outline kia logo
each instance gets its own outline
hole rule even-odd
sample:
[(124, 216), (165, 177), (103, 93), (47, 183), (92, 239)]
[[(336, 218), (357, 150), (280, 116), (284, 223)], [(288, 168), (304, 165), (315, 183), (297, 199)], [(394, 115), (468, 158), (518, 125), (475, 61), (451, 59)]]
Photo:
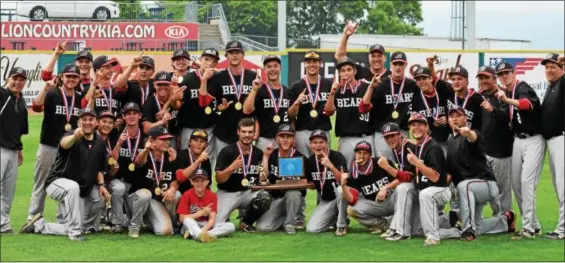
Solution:
[(184, 38), (188, 36), (189, 34), (189, 33), (188, 29), (182, 26), (171, 26), (165, 29), (165, 35), (171, 38)]

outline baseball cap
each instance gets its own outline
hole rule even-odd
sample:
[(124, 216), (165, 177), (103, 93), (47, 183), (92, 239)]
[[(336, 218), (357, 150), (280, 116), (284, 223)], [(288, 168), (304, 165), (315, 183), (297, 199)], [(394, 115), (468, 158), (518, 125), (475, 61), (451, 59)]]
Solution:
[(141, 112), (140, 108), (137, 103), (133, 102), (127, 102), (122, 109), (122, 114), (124, 114), (128, 112), (128, 111), (132, 111)]
[(155, 84), (164, 83), (171, 83), (172, 81), (172, 74), (169, 73), (164, 71), (160, 71), (155, 75), (154, 82)]
[(71, 75), (80, 76), (78, 67), (72, 64), (67, 64), (63, 67), (62, 71), (62, 75), (66, 75), (64, 76)]
[(93, 55), (87, 50), (82, 50), (76, 54), (75, 61), (81, 59), (81, 58), (85, 58), (92, 62), (93, 60)]
[(508, 71), (513, 72), (514, 70), (513, 65), (507, 62), (502, 62), (498, 64), (497, 64), (495, 68), (495, 73), (498, 74), (502, 72), (504, 72)]
[(456, 75), (460, 75), (464, 77), (464, 78), (468, 78), (468, 72), (465, 68), (461, 66), (458, 66), (453, 69), (453, 70), (448, 73), (448, 76)]
[(174, 138), (174, 136), (169, 133), (168, 129), (161, 125), (160, 125), (152, 128), (149, 132), (149, 136), (154, 139), (158, 139), (167, 140)]
[(385, 50), (384, 46), (383, 46), (379, 44), (374, 44), (369, 47), (369, 53), (378, 52), (382, 54), (385, 54)]
[(17, 76), (18, 75), (24, 77), (26, 80), (27, 78), (27, 73), (23, 68), (19, 67), (15, 67), (10, 70), (9, 77)]
[(208, 141), (208, 135), (206, 131), (201, 129), (197, 129), (192, 132), (190, 136), (190, 140), (197, 138), (201, 138), (205, 140), (206, 141)]
[(457, 112), (464, 115), (466, 114), (465, 111), (465, 109), (460, 106), (456, 106), (458, 107), (454, 107), (449, 110), (448, 115), (451, 115), (451, 113), (456, 112)]
[(96, 118), (97, 116), (95, 112), (92, 108), (84, 108), (80, 111), (79, 116), (79, 118), (83, 118), (81, 117), (89, 115)]
[(321, 138), (327, 141), (328, 141), (328, 139), (325, 131), (317, 129), (318, 130), (314, 130), (309, 137), (309, 140), (311, 140), (315, 138)]
[(399, 134), (400, 132), (400, 128), (398, 124), (393, 122), (390, 122), (383, 125), (382, 130), (382, 134), (383, 136), (387, 136), (393, 134)]
[(243, 47), (242, 43), (238, 41), (233, 40), (231, 41), (230, 41), (226, 44), (225, 51), (228, 52), (232, 50), (239, 50), (243, 52)]
[(116, 120), (116, 117), (111, 111), (107, 110), (103, 110), (105, 111), (101, 111), (98, 115), (98, 119), (102, 119), (102, 118), (106, 117), (113, 118), (111, 119)]
[(551, 62), (557, 64), (558, 64), (559, 54), (554, 53), (550, 53), (541, 61), (541, 65), (545, 65), (546, 63)]
[(209, 56), (214, 58), (218, 60), (220, 59), (218, 50), (217, 50), (213, 48), (206, 48), (208, 49), (204, 49), (201, 55), (202, 56)]
[(338, 70), (342, 67), (346, 65), (350, 65), (354, 67), (355, 67), (355, 62), (351, 59), (346, 57), (346, 58), (336, 64), (336, 69), (338, 69)]
[(481, 76), (479, 75), (491, 76), (495, 76), (496, 74), (496, 73), (495, 69), (490, 66), (482, 66), (479, 70), (476, 76), (477, 77)]
[(209, 180), (210, 178), (208, 174), (204, 169), (199, 168), (188, 178), (191, 179), (201, 178)]
[(93, 61), (93, 67), (95, 71), (99, 70), (100, 68), (108, 65), (112, 65), (117, 64), (117, 60), (114, 58), (110, 59), (108, 56), (102, 55), (102, 56), (95, 57), (97, 58)]
[(314, 50), (309, 50), (306, 54), (305, 52), (304, 61), (311, 60), (320, 60), (321, 62), (321, 58), (318, 52)]
[(293, 136), (295, 135), (295, 131), (294, 127), (293, 127), (289, 124), (283, 124), (278, 127), (277, 136), (284, 134), (293, 135)]
[(425, 124), (428, 125), (428, 123), (426, 117), (422, 114), (417, 112), (413, 112), (410, 117), (408, 121), (408, 125), (409, 125), (414, 122), (420, 122)]
[(171, 60), (173, 60), (180, 57), (185, 58), (189, 60), (191, 60), (191, 59), (190, 55), (188, 51), (184, 49), (178, 49), (174, 51), (172, 55)]
[(155, 63), (153, 59), (151, 57), (147, 56), (143, 56), (141, 57), (142, 61), (140, 65), (146, 65), (152, 67), (150, 68), (155, 68)]
[(407, 57), (405, 53), (403, 52), (395, 52), (391, 54), (391, 63), (398, 62), (408, 63), (407, 62)]
[(355, 152), (363, 150), (369, 152), (371, 155), (372, 151), (372, 146), (366, 141), (361, 141), (357, 143), (354, 149), (354, 153)]
[(414, 73), (414, 78), (421, 77), (432, 77), (432, 75), (430, 71), (427, 67), (418, 67)]
[(277, 56), (273, 55), (269, 55), (267, 56), (263, 59), (263, 63), (264, 67), (268, 62), (274, 61), (277, 61), (280, 65), (281, 63), (281, 59)]

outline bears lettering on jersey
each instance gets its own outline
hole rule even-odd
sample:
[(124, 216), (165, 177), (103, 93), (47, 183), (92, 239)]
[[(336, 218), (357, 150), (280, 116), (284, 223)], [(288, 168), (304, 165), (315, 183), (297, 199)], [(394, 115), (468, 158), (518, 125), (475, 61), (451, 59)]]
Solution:
[[(67, 108), (65, 106), (61, 105), (56, 105), (55, 108), (55, 114), (58, 115), (65, 115), (66, 117), (67, 112)], [(74, 109), (73, 107), (73, 111), (72, 115), (78, 117), (80, 109), (75, 107)]]
[[(236, 90), (233, 85), (222, 85), (223, 95), (236, 95)], [(250, 85), (243, 85), (243, 94), (249, 94), (252, 89), (252, 86)]]
[(385, 103), (388, 104), (395, 104), (398, 97), (398, 103), (410, 103), (414, 94), (415, 93), (405, 93), (403, 92), (400, 97), (396, 93), (394, 96), (390, 94), (385, 95)]

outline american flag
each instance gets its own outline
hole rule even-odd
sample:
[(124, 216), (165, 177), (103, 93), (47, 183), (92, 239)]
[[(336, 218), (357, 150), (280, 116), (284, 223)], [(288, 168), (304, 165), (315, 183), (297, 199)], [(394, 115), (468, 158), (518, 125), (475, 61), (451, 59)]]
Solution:
[(503, 62), (507, 62), (513, 65), (514, 66), (515, 74), (517, 75), (521, 75), (525, 74), (526, 71), (533, 70), (536, 66), (540, 65), (540, 64), (543, 59), (544, 58), (514, 58), (496, 57), (492, 57), (494, 58), (490, 58), (490, 66), (495, 67), (498, 63)]

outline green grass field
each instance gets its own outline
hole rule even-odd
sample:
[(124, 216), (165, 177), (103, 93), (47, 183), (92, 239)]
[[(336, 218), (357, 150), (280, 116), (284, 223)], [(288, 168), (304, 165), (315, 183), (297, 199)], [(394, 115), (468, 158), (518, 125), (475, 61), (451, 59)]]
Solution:
[[(138, 240), (129, 239), (126, 234), (102, 234), (90, 235), (87, 242), (71, 242), (64, 236), (51, 236), (31, 234), (1, 235), (1, 261), (8, 261), (564, 261), (564, 241), (555, 241), (538, 237), (533, 240), (512, 240), (510, 234), (481, 236), (473, 242), (454, 240), (442, 240), (441, 246), (431, 247), (423, 247), (424, 237), (414, 237), (410, 240), (394, 243), (383, 240), (369, 233), (353, 221), (347, 236), (338, 238), (331, 232), (316, 235), (300, 232), (292, 237), (282, 232), (265, 234), (236, 232), (232, 237), (220, 239), (216, 243), (203, 244), (190, 240), (183, 240), (181, 236), (160, 237), (144, 232)], [(33, 182), (34, 157), (38, 146), (42, 116), (30, 116), (30, 135), (24, 137), (24, 163), (20, 168), (16, 194), (11, 213), (12, 227), (17, 232), (25, 221)], [(556, 196), (551, 183), (549, 168), (546, 162), (537, 194), (537, 209), (543, 228), (543, 232), (552, 231), (556, 224), (558, 209)], [(53, 221), (56, 211), (56, 203), (48, 198), (46, 209), (46, 218)], [(315, 205), (315, 192), (310, 192), (307, 198), (307, 213), (309, 216)], [(486, 208), (484, 215), (491, 215), (490, 209)], [(334, 150), (338, 141), (334, 139)]]

